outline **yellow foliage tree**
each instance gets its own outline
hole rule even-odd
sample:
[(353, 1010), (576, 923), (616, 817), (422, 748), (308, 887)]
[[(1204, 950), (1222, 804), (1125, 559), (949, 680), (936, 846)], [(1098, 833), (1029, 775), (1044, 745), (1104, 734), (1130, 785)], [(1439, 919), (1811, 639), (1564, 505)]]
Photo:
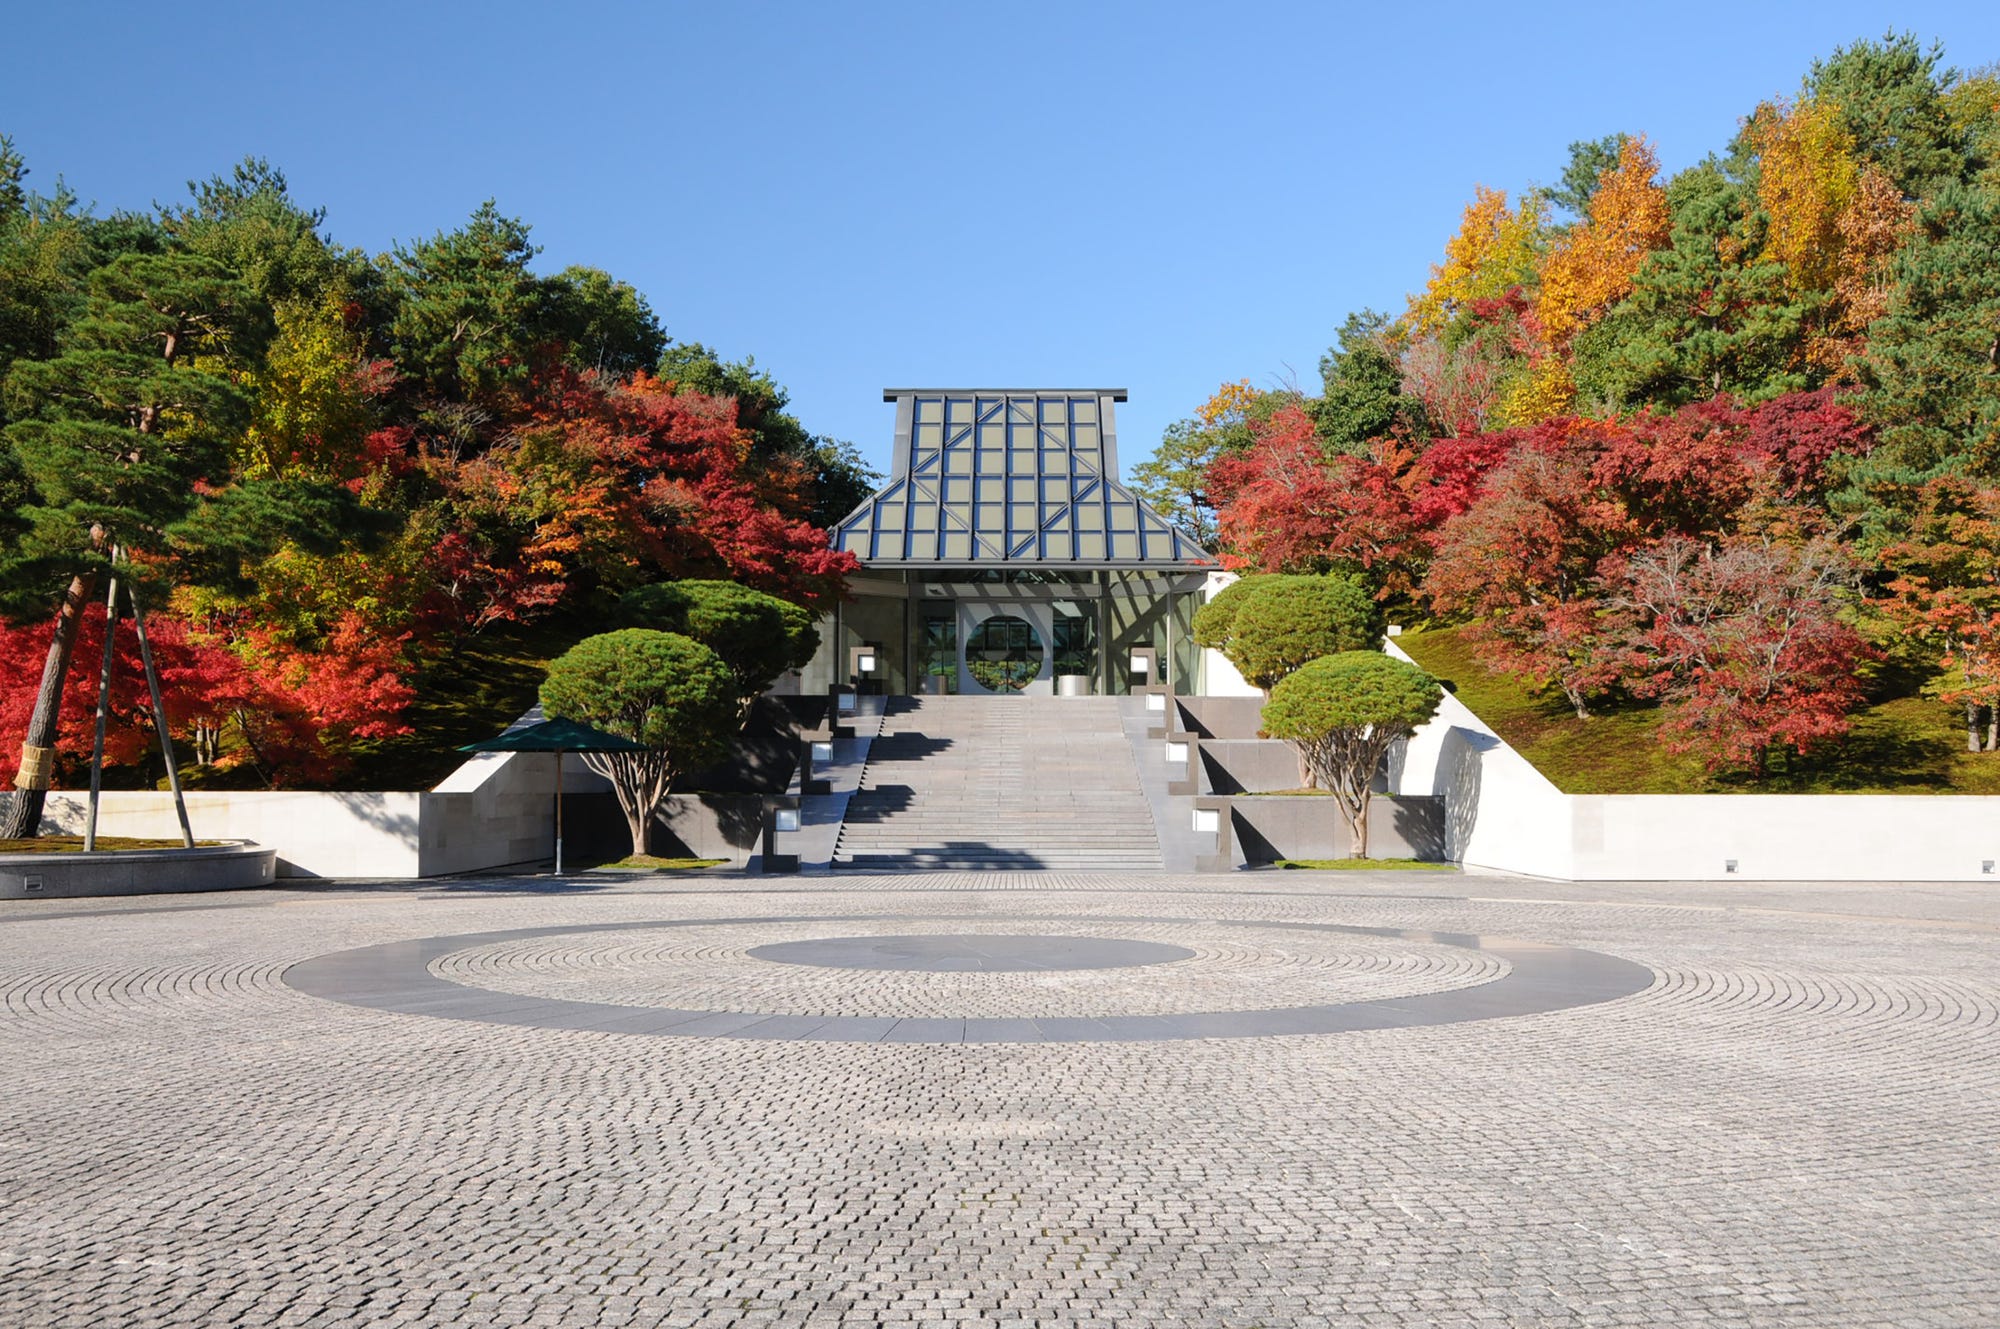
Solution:
[(1213, 428), (1246, 423), (1250, 417), (1251, 409), (1263, 395), (1251, 386), (1247, 378), (1222, 384), (1213, 395), (1197, 408), (1196, 415), (1203, 425)]
[(1501, 428), (1533, 426), (1567, 413), (1574, 407), (1576, 387), (1566, 362), (1554, 354), (1545, 354), (1527, 365), (1501, 387), (1494, 421)]
[(1758, 107), (1747, 128), (1747, 138), (1759, 159), (1758, 199), (1769, 218), (1768, 253), (1784, 262), (1792, 289), (1802, 292), (1828, 292), (1840, 277), (1842, 242), (1840, 222), (1857, 193), (1860, 172), (1854, 154), (1854, 142), (1837, 105), (1807, 101), (1791, 107), (1767, 103)]
[(370, 380), (386, 371), (364, 361), (362, 333), (350, 324), (344, 297), (336, 292), (314, 303), (286, 302), (275, 309), (276, 334), (261, 366), (240, 376), (254, 407), (251, 422), (242, 439), (235, 465), (245, 477), (290, 476), (343, 480), (354, 478), (362, 466), (361, 441), (373, 422), (368, 398), (383, 385)]
[(1418, 337), (1436, 332), (1475, 300), (1497, 298), (1516, 286), (1531, 282), (1544, 246), (1547, 205), (1538, 194), (1525, 195), (1517, 209), (1509, 209), (1506, 192), (1475, 185), (1475, 200), (1466, 206), (1459, 231), (1446, 243), (1444, 264), (1431, 267), (1431, 277), (1423, 293), (1410, 301), (1405, 324)]
[(1670, 218), (1664, 189), (1657, 183), (1658, 163), (1652, 147), (1642, 138), (1631, 138), (1621, 147), (1617, 166), (1606, 172), (1589, 200), (1587, 220), (1568, 232), (1550, 251), (1542, 267), (1535, 309), (1544, 339), (1558, 352), (1566, 349), (1570, 339), (1631, 290), (1633, 279), (1646, 254), (1668, 242)]

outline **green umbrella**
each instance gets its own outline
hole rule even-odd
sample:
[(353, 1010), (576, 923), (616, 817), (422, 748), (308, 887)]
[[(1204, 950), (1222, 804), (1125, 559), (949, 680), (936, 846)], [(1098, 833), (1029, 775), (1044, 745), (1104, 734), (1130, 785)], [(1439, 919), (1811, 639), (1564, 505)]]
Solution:
[(634, 752), (647, 750), (644, 744), (572, 720), (554, 719), (514, 728), (492, 739), (460, 746), (458, 750), (472, 753), (495, 752), (548, 752), (556, 754), (554, 872), (561, 876), (563, 855), (562, 784), (562, 754), (570, 752)]

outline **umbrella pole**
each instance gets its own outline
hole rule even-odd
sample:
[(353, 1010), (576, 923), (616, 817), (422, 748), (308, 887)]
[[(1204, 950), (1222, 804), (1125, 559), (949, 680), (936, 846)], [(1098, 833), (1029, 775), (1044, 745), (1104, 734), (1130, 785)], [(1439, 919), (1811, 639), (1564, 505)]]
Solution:
[(558, 750), (555, 754), (556, 764), (555, 795), (555, 875), (560, 876), (563, 871), (562, 781), (564, 754)]

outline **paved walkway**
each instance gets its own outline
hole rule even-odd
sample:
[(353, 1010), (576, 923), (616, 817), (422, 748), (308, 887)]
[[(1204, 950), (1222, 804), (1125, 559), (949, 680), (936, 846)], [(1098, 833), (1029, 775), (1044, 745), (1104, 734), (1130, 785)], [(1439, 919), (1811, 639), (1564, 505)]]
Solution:
[(2000, 890), (1934, 886), (1580, 886), (1438, 874), (1246, 874), (1217, 878), (985, 873), (907, 877), (488, 882), (0, 906), (0, 1325), (1192, 1325), (1992, 1326), (2000, 1319)]

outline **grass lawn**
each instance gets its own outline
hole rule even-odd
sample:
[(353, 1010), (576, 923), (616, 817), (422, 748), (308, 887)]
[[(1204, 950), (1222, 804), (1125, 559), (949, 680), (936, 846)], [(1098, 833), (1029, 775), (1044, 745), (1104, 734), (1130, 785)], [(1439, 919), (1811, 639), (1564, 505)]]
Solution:
[(618, 861), (595, 865), (595, 869), (638, 871), (674, 871), (703, 869), (722, 865), (729, 860), (698, 858), (664, 858), (651, 855), (631, 855)]
[(1951, 707), (1917, 696), (1914, 680), (1888, 673), (1874, 683), (1875, 699), (1854, 716), (1854, 728), (1845, 743), (1792, 770), (1774, 771), (1760, 779), (1737, 772), (1707, 773), (1699, 758), (1669, 754), (1654, 739), (1660, 713), (1655, 705), (1628, 702), (1608, 705), (1580, 722), (1558, 693), (1536, 694), (1517, 678), (1490, 670), (1478, 662), (1456, 628), (1399, 634), (1395, 642), (1565, 792), (1583, 794), (1688, 793), (1931, 793), (2000, 794), (2000, 753), (1965, 753), (1959, 714)]
[(1273, 865), (1281, 869), (1331, 871), (1420, 871), (1457, 872), (1457, 865), (1450, 863), (1418, 860), (1406, 858), (1370, 859), (1345, 858), (1341, 859), (1276, 860)]
[[(57, 835), (22, 839), (0, 839), (0, 854), (52, 854), (82, 852), (84, 840), (81, 836)], [(99, 836), (96, 842), (97, 851), (163, 850), (185, 848), (179, 838), (165, 839)], [(196, 840), (196, 847), (216, 847), (223, 842), (212, 840)]]

